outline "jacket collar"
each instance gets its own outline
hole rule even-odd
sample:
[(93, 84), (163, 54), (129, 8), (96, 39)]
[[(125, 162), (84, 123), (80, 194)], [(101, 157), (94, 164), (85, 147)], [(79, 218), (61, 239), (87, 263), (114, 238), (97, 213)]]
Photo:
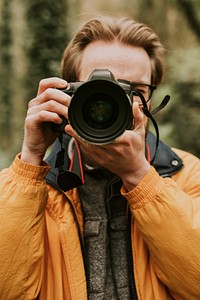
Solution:
[(158, 145), (157, 152), (156, 149), (156, 137), (150, 132), (148, 132), (146, 140), (146, 144), (149, 146), (150, 150), (151, 160), (153, 157), (156, 150), (156, 155), (154, 160), (153, 165), (160, 176), (165, 177), (170, 177), (178, 172), (182, 169), (183, 165), (183, 163), (180, 157), (168, 146), (160, 140)]
[[(71, 159), (69, 157), (67, 151), (64, 151), (64, 156), (63, 169), (60, 173), (58, 169), (59, 168), (55, 167), (56, 163), (57, 155), (61, 150), (61, 145), (58, 139), (57, 139), (52, 148), (51, 152), (45, 161), (52, 167), (50, 171), (46, 177), (46, 181), (57, 189), (60, 189), (66, 192), (67, 191), (73, 188), (84, 184), (84, 176), (82, 166), (81, 158), (79, 148), (75, 143), (75, 147), (73, 149), (73, 155)], [(156, 154), (153, 165), (161, 177), (169, 177), (177, 173), (183, 166), (182, 160), (180, 158), (174, 151), (161, 141), (159, 141), (157, 152), (156, 149), (156, 139), (154, 135), (150, 132), (148, 132), (146, 140), (146, 144), (150, 150), (150, 158), (154, 157), (155, 151), (156, 151)], [(71, 137), (65, 134), (63, 136), (63, 148), (67, 150)]]

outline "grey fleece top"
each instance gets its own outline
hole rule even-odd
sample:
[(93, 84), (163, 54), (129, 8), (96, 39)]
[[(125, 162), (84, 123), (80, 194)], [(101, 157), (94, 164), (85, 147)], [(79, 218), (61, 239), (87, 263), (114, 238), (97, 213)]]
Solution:
[(128, 239), (128, 229), (127, 206), (126, 198), (123, 198), (119, 192), (121, 184), (117, 178), (112, 174), (102, 169), (94, 169), (92, 170), (85, 170), (85, 184), (79, 188), (79, 192), (81, 200), (84, 218), (84, 235), (87, 253), (87, 258), (89, 265), (90, 282), (89, 291), (89, 300), (127, 300), (131, 299), (130, 296), (128, 270), (128, 264), (127, 251), (129, 246)]

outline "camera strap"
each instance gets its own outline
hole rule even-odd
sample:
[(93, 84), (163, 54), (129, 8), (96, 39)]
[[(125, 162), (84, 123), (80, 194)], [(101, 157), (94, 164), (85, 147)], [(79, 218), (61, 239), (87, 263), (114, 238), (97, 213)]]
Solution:
[(157, 123), (154, 118), (153, 115), (160, 111), (162, 109), (166, 106), (170, 99), (170, 96), (168, 95), (166, 95), (158, 107), (156, 108), (151, 112), (149, 110), (147, 104), (143, 95), (138, 91), (135, 90), (131, 93), (133, 93), (133, 96), (139, 96), (142, 102), (143, 107), (142, 108), (144, 115), (150, 119), (154, 127), (156, 135), (156, 147), (155, 152), (152, 159), (151, 158), (150, 164), (152, 165), (155, 159), (157, 150), (159, 143), (159, 129)]
[(73, 152), (71, 157), (69, 169), (66, 170), (65, 165), (66, 164), (65, 160), (66, 154), (65, 155), (66, 149), (66, 145), (64, 139), (64, 135), (63, 133), (58, 137), (61, 149), (60, 150), (57, 154), (55, 163), (55, 167), (58, 171), (57, 178), (57, 183), (60, 188), (64, 191), (65, 191), (69, 190), (75, 186), (79, 186), (83, 184), (84, 184), (84, 176), (83, 172), (81, 159), (80, 150), (78, 146), (78, 144), (75, 140)]

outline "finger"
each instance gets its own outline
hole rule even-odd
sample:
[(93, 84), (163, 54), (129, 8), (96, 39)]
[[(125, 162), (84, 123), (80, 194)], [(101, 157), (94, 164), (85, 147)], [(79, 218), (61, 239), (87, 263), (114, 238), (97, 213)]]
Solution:
[(65, 131), (66, 133), (74, 138), (86, 151), (94, 146), (95, 145), (91, 145), (93, 144), (87, 142), (80, 137), (69, 123), (67, 126), (66, 124)]
[(71, 97), (67, 94), (60, 90), (53, 88), (47, 88), (44, 92), (32, 100), (30, 101), (29, 106), (30, 107), (42, 104), (43, 103), (53, 100), (58, 102), (59, 103), (63, 104), (67, 106), (69, 106), (70, 101)]
[(41, 111), (46, 111), (55, 113), (61, 116), (61, 115), (65, 117), (66, 118), (68, 118), (68, 107), (65, 105), (61, 104), (54, 100), (50, 100), (47, 102), (43, 103), (39, 105), (34, 105), (28, 109), (27, 115), (34, 115), (40, 112)]
[(133, 104), (133, 108), (134, 124), (134, 130), (143, 130), (145, 126), (145, 117), (139, 106), (138, 102), (134, 102)]
[(38, 114), (32, 115), (27, 115), (25, 123), (27, 128), (30, 130), (34, 130), (34, 128), (38, 128), (39, 129), (43, 123), (52, 123), (61, 124), (62, 120), (59, 116), (59, 115), (53, 112), (44, 111), (40, 111)]
[(75, 138), (73, 139), (76, 139), (78, 142), (80, 140), (79, 136), (77, 134), (70, 124), (68, 124), (67, 126), (66, 124), (65, 131), (66, 133), (71, 136)]
[(39, 95), (45, 91), (46, 89), (51, 88), (62, 88), (60, 89), (67, 87), (67, 81), (66, 81), (63, 79), (56, 77), (52, 77), (50, 78), (42, 79), (39, 84), (38, 91), (38, 95)]

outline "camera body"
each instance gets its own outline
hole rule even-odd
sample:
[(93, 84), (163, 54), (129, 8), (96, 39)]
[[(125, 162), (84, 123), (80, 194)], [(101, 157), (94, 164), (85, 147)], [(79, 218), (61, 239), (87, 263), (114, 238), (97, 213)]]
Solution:
[[(121, 135), (126, 129), (131, 129), (133, 125), (132, 104), (132, 95), (133, 91), (131, 89), (130, 82), (123, 80), (116, 81), (112, 73), (107, 69), (95, 69), (90, 75), (87, 81), (83, 82), (70, 82), (68, 88), (62, 91), (71, 96), (71, 101), (68, 110), (68, 119), (70, 124), (80, 137), (90, 143), (95, 144), (106, 144), (111, 142)], [(63, 132), (65, 126), (69, 123), (64, 117), (61, 125), (53, 124), (53, 130), (56, 131)]]

